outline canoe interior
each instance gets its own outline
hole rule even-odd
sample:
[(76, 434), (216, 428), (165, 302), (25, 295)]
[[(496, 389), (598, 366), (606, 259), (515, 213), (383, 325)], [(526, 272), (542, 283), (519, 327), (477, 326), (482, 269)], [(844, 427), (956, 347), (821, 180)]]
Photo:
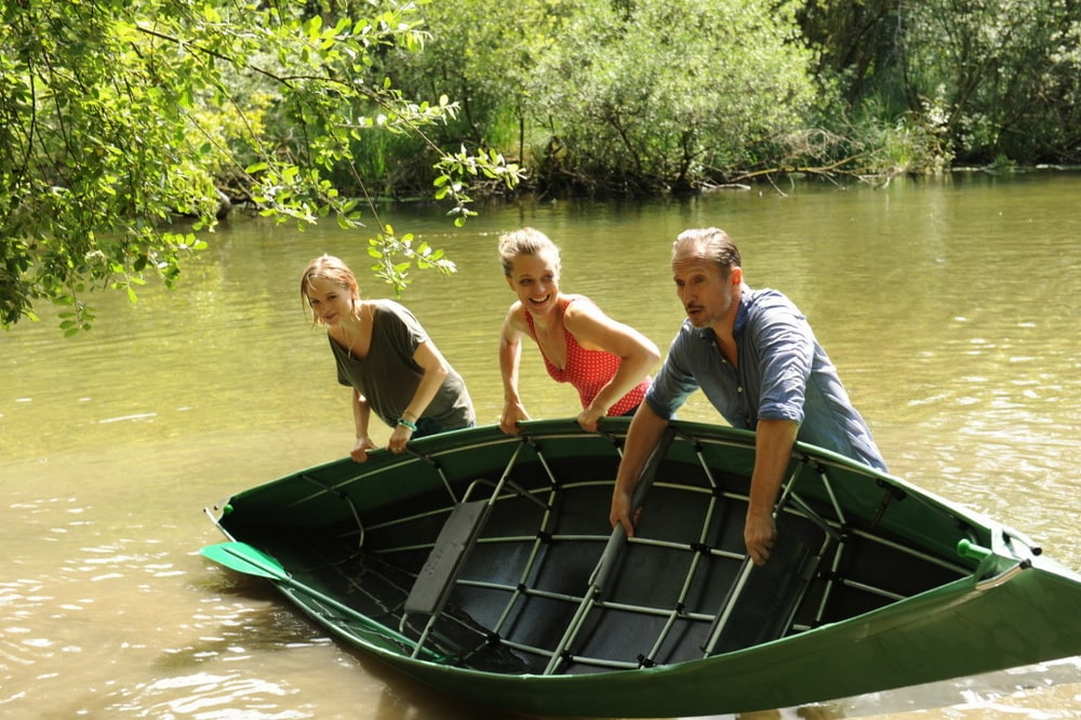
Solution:
[[(297, 581), (416, 641), (429, 618), (420, 613), (403, 617), (405, 603), (453, 507), (469, 491), (469, 500), (487, 499), (502, 477), (510, 481), (494, 501), (479, 536), (449, 588), (449, 597), (418, 655), (450, 666), (497, 673), (577, 675), (676, 663), (731, 652), (860, 615), (971, 575), (978, 563), (958, 557), (955, 545), (963, 537), (986, 547), (990, 531), (943, 501), (911, 490), (904, 483), (826, 452), (799, 446), (790, 467), (790, 489), (777, 517), (779, 536), (772, 560), (759, 569), (745, 563), (742, 533), (753, 454), (753, 434), (682, 422), (645, 501), (635, 537), (620, 549), (607, 583), (592, 604), (586, 589), (610, 534), (608, 508), (626, 422), (611, 421), (602, 435), (585, 434), (565, 420), (530, 423), (525, 438), (509, 438), (490, 427), (417, 441), (414, 456), (376, 455), (365, 465), (346, 460), (314, 468), (234, 496), (219, 522), (224, 533), (275, 556)], [(354, 623), (346, 632), (391, 652), (410, 655), (413, 648), (370, 625)], [(339, 626), (353, 621), (293, 591), (288, 593), (309, 612)]]

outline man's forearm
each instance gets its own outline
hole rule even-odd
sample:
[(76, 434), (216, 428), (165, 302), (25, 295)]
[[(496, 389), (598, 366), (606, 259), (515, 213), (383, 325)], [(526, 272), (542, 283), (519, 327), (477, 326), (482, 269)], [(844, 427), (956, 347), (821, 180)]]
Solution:
[(756, 429), (756, 452), (750, 492), (749, 514), (771, 514), (789, 462), (799, 426), (795, 421), (759, 419)]
[(651, 452), (655, 448), (668, 424), (667, 420), (657, 415), (647, 403), (643, 402), (635, 414), (628, 431), (616, 479), (616, 489), (633, 493), (643, 467)]
[(773, 513), (773, 508), (789, 462), (798, 427), (797, 423), (784, 420), (759, 420), (756, 429), (756, 453), (744, 530), (744, 540), (749, 558), (757, 565), (763, 565), (770, 557), (777, 534)]

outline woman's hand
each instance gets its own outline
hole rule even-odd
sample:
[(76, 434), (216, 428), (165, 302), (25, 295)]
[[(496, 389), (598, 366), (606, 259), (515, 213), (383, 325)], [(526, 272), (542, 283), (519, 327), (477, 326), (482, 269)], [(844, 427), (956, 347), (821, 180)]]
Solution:
[(514, 435), (518, 434), (518, 429), (517, 425), (519, 421), (528, 420), (530, 419), (524, 407), (520, 402), (512, 401), (508, 401), (505, 405), (503, 412), (500, 419), (500, 428), (505, 434)]
[(365, 462), (368, 458), (368, 451), (375, 448), (375, 446), (368, 436), (365, 435), (357, 438), (354, 446), (350, 454), (351, 458), (357, 463)]
[(400, 454), (405, 451), (407, 442), (412, 438), (413, 430), (405, 425), (400, 424), (395, 426), (388, 442), (387, 449), (394, 454)]
[(604, 416), (604, 411), (599, 411), (591, 406), (583, 410), (576, 418), (578, 423), (582, 429), (588, 432), (597, 432), (599, 419)]

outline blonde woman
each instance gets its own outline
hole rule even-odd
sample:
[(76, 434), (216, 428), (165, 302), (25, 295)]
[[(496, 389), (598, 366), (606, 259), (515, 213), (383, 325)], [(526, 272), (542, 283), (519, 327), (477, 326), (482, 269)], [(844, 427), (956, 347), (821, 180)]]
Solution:
[(401, 453), (410, 439), (453, 429), (471, 426), (476, 422), (471, 399), (459, 374), (449, 365), (413, 314), (399, 303), (384, 299), (362, 300), (354, 273), (337, 257), (324, 255), (311, 261), (301, 277), (300, 296), (309, 305), (315, 322), (326, 327), (329, 343), (336, 361), (339, 384), (352, 387), (352, 402), (356, 439), (350, 455), (357, 462), (367, 461), (367, 452), (375, 447), (369, 436), (369, 421), (372, 411), (393, 429), (386, 449), (394, 453)]
[(518, 392), (518, 381), (522, 338), (529, 337), (539, 348), (550, 376), (558, 382), (569, 382), (579, 392), (582, 409), (576, 419), (583, 429), (595, 433), (600, 416), (631, 415), (641, 402), (649, 385), (648, 372), (659, 362), (659, 353), (654, 343), (634, 329), (609, 317), (587, 296), (561, 293), (559, 286), (561, 264), (559, 248), (543, 232), (527, 227), (501, 236), (499, 243), (499, 254), (509, 287), (518, 297), (510, 307), (502, 327), (499, 355), (505, 401), (499, 427), (507, 434), (516, 434), (518, 422), (529, 418)]

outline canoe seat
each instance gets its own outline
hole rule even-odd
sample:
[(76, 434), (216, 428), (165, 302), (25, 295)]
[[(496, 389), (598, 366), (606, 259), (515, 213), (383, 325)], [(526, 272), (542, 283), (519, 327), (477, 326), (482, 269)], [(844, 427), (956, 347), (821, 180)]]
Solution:
[(487, 499), (456, 504), (443, 526), (427, 559), (414, 582), (405, 604), (405, 613), (433, 615), (441, 609), (469, 552), (475, 544), (485, 517), (488, 504)]

